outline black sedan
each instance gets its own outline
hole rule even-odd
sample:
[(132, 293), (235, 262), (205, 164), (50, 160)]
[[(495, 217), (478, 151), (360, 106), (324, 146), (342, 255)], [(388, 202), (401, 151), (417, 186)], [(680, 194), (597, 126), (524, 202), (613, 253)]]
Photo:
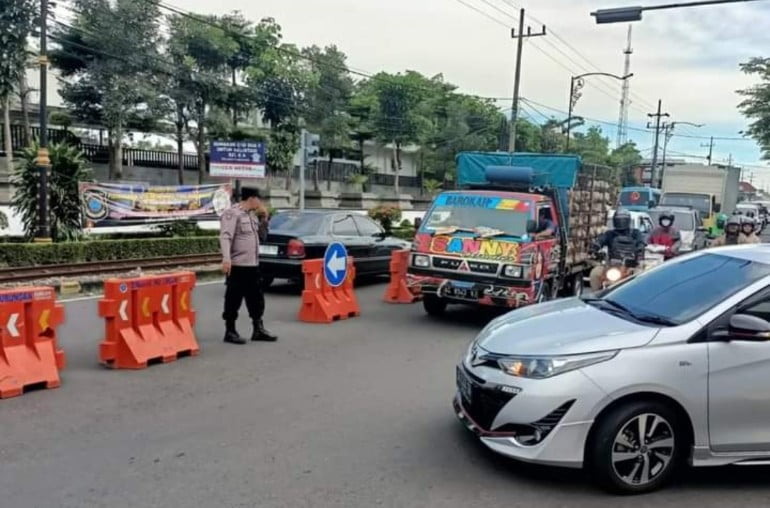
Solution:
[(383, 275), (389, 273), (389, 266), (392, 250), (411, 248), (409, 242), (387, 235), (381, 226), (367, 216), (344, 211), (314, 210), (304, 211), (284, 211), (276, 213), (270, 220), (270, 228), (267, 240), (260, 245), (260, 265), (264, 283), (268, 286), (275, 279), (288, 279), (298, 284), (302, 284), (302, 262), (306, 259), (323, 258), (327, 246), (333, 242), (339, 242), (346, 246), (348, 254), (354, 258), (357, 276)]

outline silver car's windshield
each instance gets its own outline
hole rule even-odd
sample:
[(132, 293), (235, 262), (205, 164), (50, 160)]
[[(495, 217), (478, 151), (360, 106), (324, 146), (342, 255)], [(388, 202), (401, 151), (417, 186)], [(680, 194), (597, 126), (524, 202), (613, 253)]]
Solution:
[(603, 300), (629, 310), (636, 316), (652, 316), (676, 324), (688, 322), (745, 287), (770, 274), (770, 265), (717, 254), (705, 254), (676, 263), (666, 264), (655, 270), (642, 275), (624, 284), (611, 289), (602, 296)]

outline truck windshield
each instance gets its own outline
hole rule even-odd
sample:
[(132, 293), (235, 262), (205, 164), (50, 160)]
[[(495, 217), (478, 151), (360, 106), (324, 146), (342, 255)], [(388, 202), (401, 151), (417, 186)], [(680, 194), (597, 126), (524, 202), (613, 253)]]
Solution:
[(711, 200), (709, 195), (705, 194), (670, 193), (669, 193), (665, 193), (659, 205), (664, 206), (678, 206), (691, 207), (699, 211), (704, 218), (708, 217), (711, 213)]
[(527, 219), (531, 218), (529, 212), (487, 208), (444, 206), (435, 206), (423, 222), (422, 231), (430, 233), (446, 228), (456, 228), (463, 231), (473, 231), (479, 228), (487, 228), (500, 231), (507, 236), (522, 237), (526, 234)]
[(651, 197), (649, 190), (629, 190), (621, 192), (619, 200), (621, 206), (648, 206)]

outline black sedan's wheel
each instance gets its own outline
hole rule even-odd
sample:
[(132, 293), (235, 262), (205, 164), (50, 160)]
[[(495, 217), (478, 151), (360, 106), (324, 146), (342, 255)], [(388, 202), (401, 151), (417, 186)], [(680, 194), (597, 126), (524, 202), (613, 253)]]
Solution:
[(680, 426), (676, 412), (665, 404), (650, 401), (625, 404), (614, 409), (599, 421), (586, 451), (588, 464), (597, 481), (604, 487), (611, 491), (626, 494), (638, 494), (656, 490), (670, 480), (686, 448), (686, 440)]
[(423, 298), (423, 306), (427, 314), (431, 316), (439, 316), (443, 315), (447, 307), (447, 301), (442, 299), (436, 295), (430, 294), (426, 294)]

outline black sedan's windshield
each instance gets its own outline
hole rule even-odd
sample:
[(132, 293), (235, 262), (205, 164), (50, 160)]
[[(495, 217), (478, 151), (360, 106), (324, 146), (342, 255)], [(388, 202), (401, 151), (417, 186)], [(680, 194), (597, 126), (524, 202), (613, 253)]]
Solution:
[(291, 233), (295, 235), (312, 235), (319, 234), (324, 218), (324, 214), (314, 213), (289, 211), (278, 213), (272, 217), (269, 224), (271, 231)]
[(681, 324), (691, 320), (742, 289), (764, 277), (770, 275), (770, 265), (717, 254), (705, 254), (684, 261), (668, 264), (608, 291), (601, 299), (617, 307), (626, 309), (635, 316), (651, 317), (674, 324)]

